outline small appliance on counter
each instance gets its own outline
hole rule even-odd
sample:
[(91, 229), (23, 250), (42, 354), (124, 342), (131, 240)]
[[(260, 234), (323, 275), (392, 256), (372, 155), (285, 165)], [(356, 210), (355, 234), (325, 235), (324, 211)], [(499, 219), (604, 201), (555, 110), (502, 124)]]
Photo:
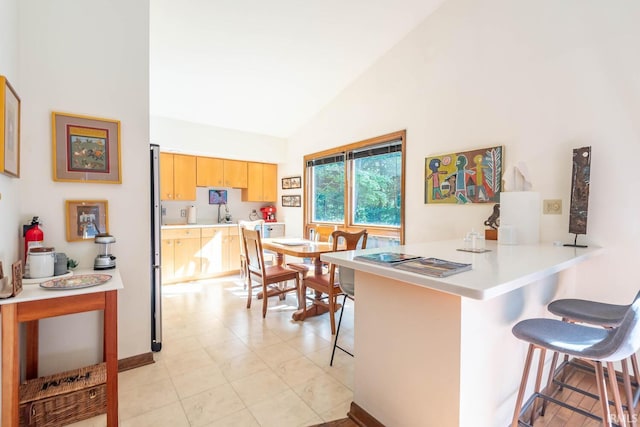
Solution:
[(102, 270), (111, 269), (115, 268), (115, 259), (117, 258), (110, 253), (110, 244), (115, 243), (115, 239), (112, 235), (105, 233), (100, 233), (95, 236), (95, 243), (100, 245), (99, 252), (95, 259), (94, 264), (94, 270)]
[(55, 268), (55, 259), (56, 255), (53, 247), (31, 247), (27, 254), (24, 271), (24, 277), (33, 279), (40, 278), (50, 277), (54, 276)]
[(263, 219), (266, 222), (276, 222), (276, 208), (273, 206), (267, 206), (265, 207), (259, 208), (262, 213)]

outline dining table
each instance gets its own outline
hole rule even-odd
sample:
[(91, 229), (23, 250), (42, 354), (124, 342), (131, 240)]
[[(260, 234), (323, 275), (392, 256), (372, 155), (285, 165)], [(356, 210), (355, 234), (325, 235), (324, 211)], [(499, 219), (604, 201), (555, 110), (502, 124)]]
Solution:
[[(320, 276), (323, 272), (323, 263), (320, 258), (321, 254), (333, 252), (333, 243), (316, 241), (300, 238), (262, 238), (262, 244), (263, 250), (267, 250), (276, 253), (276, 261), (278, 265), (285, 266), (285, 255), (301, 258), (309, 258), (313, 260), (314, 273)], [(292, 319), (298, 321), (328, 312), (328, 308), (321, 305), (313, 303), (307, 306), (306, 310), (300, 309), (296, 311), (292, 314)], [(322, 298), (322, 293), (316, 291), (315, 298), (318, 300)]]

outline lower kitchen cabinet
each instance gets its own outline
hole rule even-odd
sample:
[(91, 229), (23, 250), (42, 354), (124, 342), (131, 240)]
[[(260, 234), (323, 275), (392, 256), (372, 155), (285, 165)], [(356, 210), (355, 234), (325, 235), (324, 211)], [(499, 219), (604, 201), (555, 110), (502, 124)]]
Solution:
[(207, 227), (202, 229), (202, 237), (201, 241), (202, 249), (202, 273), (203, 277), (209, 277), (234, 273), (239, 271), (239, 248), (238, 227), (222, 226), (224, 227)]
[(237, 226), (213, 226), (209, 227), (195, 228), (162, 229), (161, 240), (162, 244), (161, 248), (162, 280), (163, 284), (221, 276), (239, 272), (240, 243)]
[(228, 232), (227, 227), (207, 227), (201, 229), (201, 254), (202, 258), (201, 267), (201, 275), (206, 277), (220, 274), (226, 270), (224, 256), (226, 243)]
[(161, 248), (162, 278), (162, 283), (167, 283), (198, 279), (201, 272), (201, 260), (200, 256), (201, 245), (200, 228), (183, 228), (181, 229), (172, 229), (162, 230), (161, 238), (162, 244)]
[(240, 240), (239, 231), (238, 227), (229, 228), (229, 230), (227, 245), (229, 251), (228, 272), (238, 272), (240, 268)]

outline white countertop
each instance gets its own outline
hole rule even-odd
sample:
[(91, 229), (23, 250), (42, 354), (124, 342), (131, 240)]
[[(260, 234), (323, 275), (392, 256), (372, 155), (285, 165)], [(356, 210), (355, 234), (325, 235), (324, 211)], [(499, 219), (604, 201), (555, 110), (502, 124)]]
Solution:
[[(160, 226), (163, 229), (172, 229), (195, 228), (221, 227), (238, 227), (238, 222), (232, 223), (208, 223), (202, 222), (204, 223), (188, 224), (168, 224)], [(285, 224), (282, 222), (265, 222), (264, 224), (265, 226), (272, 225), (280, 225)]]
[(110, 280), (101, 285), (77, 289), (63, 290), (44, 289), (37, 284), (23, 284), (23, 290), (15, 297), (0, 299), (0, 305), (47, 299), (57, 298), (106, 291), (116, 290), (124, 288), (122, 280), (118, 268), (106, 270), (80, 270), (74, 271), (71, 277), (86, 274), (106, 274), (112, 276)]
[[(322, 260), (366, 272), (464, 297), (482, 300), (489, 299), (506, 293), (570, 267), (600, 253), (604, 249), (597, 247), (579, 248), (555, 246), (551, 243), (543, 243), (532, 245), (499, 245), (494, 241), (486, 241), (486, 248), (491, 251), (479, 254), (459, 251), (463, 243), (461, 239), (456, 240), (352, 251), (330, 253), (321, 255)], [(426, 257), (434, 257), (451, 261), (473, 264), (472, 270), (460, 273), (444, 278), (439, 278), (423, 275), (376, 264), (354, 260), (355, 255), (378, 252), (397, 252)]]

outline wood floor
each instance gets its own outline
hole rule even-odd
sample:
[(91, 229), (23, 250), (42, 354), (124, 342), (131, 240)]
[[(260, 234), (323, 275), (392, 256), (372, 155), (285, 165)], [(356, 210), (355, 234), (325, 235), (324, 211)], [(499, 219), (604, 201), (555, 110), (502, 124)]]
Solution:
[(359, 425), (350, 419), (349, 418), (345, 418), (343, 419), (337, 420), (320, 424), (311, 427), (359, 427)]
[[(555, 404), (549, 403), (544, 416), (538, 417), (535, 421), (534, 426), (563, 427), (597, 427), (602, 426), (600, 422)], [(565, 388), (554, 395), (556, 399), (577, 407), (601, 417), (602, 412), (599, 401), (593, 398), (567, 388)], [(587, 370), (572, 367), (568, 367), (566, 371), (567, 375), (566, 382), (572, 385), (596, 395), (598, 394), (595, 378), (593, 374)], [(612, 414), (615, 414), (615, 408), (611, 405), (610, 410)], [(638, 417), (638, 408), (637, 406), (635, 416)], [(619, 392), (623, 393), (622, 385)], [(611, 400), (611, 393), (609, 389), (609, 397)], [(626, 403), (624, 397), (622, 397), (623, 403)]]
[[(544, 416), (539, 417), (534, 421), (534, 426), (539, 427), (601, 427), (600, 422), (552, 403), (549, 403)], [(598, 400), (592, 398), (576, 391), (565, 388), (554, 395), (559, 401), (563, 401), (599, 416), (602, 414)], [(567, 375), (566, 382), (571, 385), (587, 391), (597, 396), (597, 389), (595, 379), (593, 374), (584, 369), (573, 367), (568, 367), (566, 371)], [(337, 420), (320, 424), (312, 427), (360, 427), (357, 423), (348, 418)], [(640, 426), (640, 417), (638, 414), (638, 408), (637, 406), (635, 415)], [(612, 407), (610, 412), (615, 413), (615, 409)]]

